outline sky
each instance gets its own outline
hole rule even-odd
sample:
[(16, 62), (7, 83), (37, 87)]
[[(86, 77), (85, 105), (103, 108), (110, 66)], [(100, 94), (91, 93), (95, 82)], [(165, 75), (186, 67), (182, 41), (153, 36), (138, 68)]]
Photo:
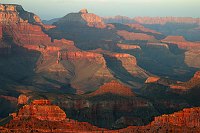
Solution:
[(103, 17), (108, 16), (114, 16), (118, 15), (127, 16), (132, 18), (138, 16), (147, 16), (154, 17), (158, 16), (163, 17), (167, 16), (184, 17), (200, 17), (200, 0), (0, 0), (0, 3), (7, 4), (17, 4), (22, 5), (25, 10), (32, 12), (38, 15), (41, 19), (45, 20), (49, 20), (49, 19), (62, 17), (71, 12), (77, 12), (81, 9), (83, 8), (87, 8), (89, 12), (94, 13), (98, 15)]

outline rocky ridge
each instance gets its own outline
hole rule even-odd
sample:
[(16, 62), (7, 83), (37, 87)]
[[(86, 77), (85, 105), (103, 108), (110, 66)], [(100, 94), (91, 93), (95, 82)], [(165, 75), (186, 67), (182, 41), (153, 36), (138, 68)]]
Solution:
[(135, 96), (135, 95), (130, 88), (127, 87), (123, 85), (117, 81), (114, 81), (113, 79), (113, 81), (106, 83), (99, 88), (99, 89), (94, 92), (89, 94), (89, 96), (93, 96), (102, 95), (108, 93), (115, 95), (126, 96)]
[(135, 21), (142, 24), (160, 24), (162, 25), (168, 23), (183, 23), (196, 24), (200, 24), (200, 20), (199, 18), (183, 17), (137, 17), (133, 19), (135, 20)]
[(65, 24), (70, 23), (74, 23), (74, 22), (78, 24), (80, 25), (78, 26), (85, 26), (85, 25), (89, 27), (99, 28), (101, 29), (106, 28), (106, 26), (101, 18), (101, 17), (98, 16), (92, 13), (88, 13), (87, 9), (83, 9), (81, 10), (77, 13), (71, 13), (65, 16), (58, 21), (53, 24), (57, 25), (61, 25), (65, 23)]
[(138, 33), (130, 32), (123, 30), (119, 31), (121, 30), (117, 31), (117, 34), (122, 37), (126, 40), (145, 40), (150, 41), (155, 40), (155, 37), (153, 36), (142, 33)]

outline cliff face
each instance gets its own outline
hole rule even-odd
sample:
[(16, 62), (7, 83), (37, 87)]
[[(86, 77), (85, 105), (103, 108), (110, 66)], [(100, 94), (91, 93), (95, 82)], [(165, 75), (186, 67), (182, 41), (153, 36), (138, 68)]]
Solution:
[[(181, 111), (173, 113), (174, 114), (159, 116), (160, 117), (155, 117), (154, 121), (149, 124), (145, 126), (130, 126), (126, 128), (117, 130), (108, 130), (96, 127), (86, 122), (80, 122), (68, 119), (63, 120), (61, 121), (57, 121), (41, 120), (33, 118), (27, 119), (22, 118), (19, 120), (15, 118), (3, 127), (0, 127), (0, 131), (3, 132), (9, 132), (13, 131), (18, 132), (28, 132), (26, 131), (33, 132), (96, 132), (115, 133), (119, 133), (128, 132), (126, 133), (142, 132), (140, 133), (147, 132), (152, 133), (156, 131), (160, 133), (169, 131), (178, 133), (187, 132), (199, 132), (200, 130), (199, 115), (200, 113), (199, 108), (188, 108)], [(125, 119), (124, 117), (120, 120)]]
[(66, 115), (64, 111), (57, 106), (51, 104), (50, 102), (51, 101), (39, 99), (41, 100), (34, 100), (30, 105), (26, 105), (19, 109), (19, 111), (15, 116), (13, 113), (13, 120), (12, 120), (5, 125), (5, 126), (0, 128), (1, 133), (2, 132), (12, 132), (13, 130), (16, 132), (74, 132), (74, 131), (78, 132), (82, 131), (87, 132), (98, 131), (102, 131), (106, 129), (104, 129), (98, 128), (86, 122), (80, 122), (66, 118)]
[(156, 132), (161, 133), (170, 131), (171, 132), (181, 133), (184, 132), (198, 132), (200, 131), (199, 114), (199, 108), (190, 108), (177, 112), (174, 113), (174, 114), (159, 116), (160, 117), (155, 117), (155, 120), (150, 124), (149, 125), (136, 127), (137, 126), (127, 127), (129, 128), (119, 130), (118, 132), (127, 132), (127, 133), (142, 132), (140, 133), (147, 132), (152, 133), (156, 131)]
[(163, 40), (163, 41), (170, 42), (170, 41), (173, 42), (186, 42), (185, 38), (182, 36), (168, 36), (164, 39)]
[(90, 52), (78, 51), (73, 52), (69, 51), (71, 52), (62, 53), (62, 59), (73, 60), (86, 59), (90, 61), (93, 61), (97, 63), (102, 64), (105, 66), (105, 61), (102, 55), (97, 53)]
[(181, 110), (183, 111), (176, 112), (173, 114), (168, 115), (164, 115), (157, 117), (155, 117), (154, 121), (150, 124), (153, 125), (160, 125), (158, 126), (167, 125), (172, 125), (181, 127), (185, 127), (184, 126), (193, 128), (196, 127), (200, 127), (200, 119), (199, 121), (200, 117), (199, 118), (200, 114), (200, 108), (189, 108), (185, 109)]
[(37, 100), (39, 101), (33, 101), (32, 104), (23, 106), (19, 111), (17, 117), (14, 119), (22, 119), (35, 118), (39, 120), (56, 121), (61, 121), (66, 119), (66, 115), (64, 111), (62, 110), (57, 106), (51, 105), (50, 102), (43, 100), (44, 101), (40, 100), (41, 101)]
[(41, 22), (39, 17), (32, 13), (30, 13), (24, 10), (21, 6), (17, 5), (5, 5), (1, 4), (0, 7), (0, 15), (1, 29), (1, 33), (5, 34), (12, 37), (14, 42), (18, 45), (22, 46), (29, 45), (37, 45), (35, 46), (42, 45), (42, 44), (45, 45), (51, 44), (51, 38), (42, 31), (42, 27), (43, 25)]
[[(49, 26), (42, 24), (38, 16), (35, 15), (24, 10), (21, 6), (15, 5), (1, 5), (0, 16), (1, 25), (0, 28), (0, 36), (2, 40), (2, 43), (0, 43), (0, 54), (9, 54), (11, 51), (11, 46), (6, 44), (4, 41), (13, 41), (17, 46), (22, 47), (31, 51), (37, 51), (41, 54), (34, 66), (34, 73), (31, 77), (25, 78), (29, 80), (25, 82), (33, 82), (36, 84), (43, 84), (45, 88), (46, 84), (47, 84), (54, 88), (62, 88), (63, 84), (68, 85), (70, 81), (75, 89), (80, 89), (82, 94), (90, 85), (95, 87), (101, 85), (105, 81), (112, 78), (112, 76), (107, 68), (106, 69), (105, 61), (102, 55), (94, 53), (82, 51), (75, 46), (74, 42), (66, 39), (53, 39), (46, 34), (43, 30), (46, 31), (56, 27), (54, 26)], [(69, 18), (67, 16), (67, 21), (74, 23), (74, 21), (78, 21), (85, 23), (87, 28), (91, 26), (97, 28), (101, 28), (104, 26), (103, 22), (100, 17), (93, 14), (90, 14), (85, 11), (81, 11), (74, 16), (76, 17)], [(58, 80), (59, 85), (48, 81), (43, 77), (49, 77), (53, 80)], [(87, 83), (88, 79), (92, 79), (91, 83)], [(80, 62), (76, 61), (79, 60)], [(89, 64), (86, 63), (89, 62)], [(89, 71), (89, 73), (86, 72)]]
[(181, 92), (182, 91), (188, 91), (194, 87), (198, 86), (200, 83), (199, 84), (200, 78), (200, 73), (198, 70), (194, 75), (189, 81), (175, 84), (170, 85), (170, 88)]
[(150, 76), (149, 75), (145, 70), (144, 70), (137, 65), (137, 59), (133, 56), (129, 54), (121, 53), (108, 53), (107, 55), (111, 60), (112, 61), (118, 60), (121, 64), (124, 69), (133, 76), (136, 77), (140, 78), (141, 79), (145, 79)]
[(168, 45), (173, 47), (177, 47), (181, 49), (186, 50), (186, 51), (184, 55), (184, 61), (188, 66), (196, 68), (200, 68), (200, 63), (199, 59), (200, 59), (199, 53), (200, 49), (200, 43), (198, 42), (194, 42), (188, 41), (182, 36), (169, 36), (164, 39), (160, 41), (168, 44)]

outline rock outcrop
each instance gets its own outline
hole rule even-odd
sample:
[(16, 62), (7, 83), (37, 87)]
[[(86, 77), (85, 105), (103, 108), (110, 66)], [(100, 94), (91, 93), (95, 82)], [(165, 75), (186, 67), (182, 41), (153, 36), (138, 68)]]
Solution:
[(0, 127), (0, 131), (4, 133), (5, 132), (13, 132), (11, 131), (20, 132), (28, 132), (26, 131), (33, 132), (88, 132), (93, 133), (91, 132), (118, 133), (132, 133), (139, 132), (144, 133), (146, 132), (151, 133), (156, 132), (160, 133), (167, 132), (174, 132), (178, 133), (187, 132), (199, 132), (200, 130), (200, 124), (199, 120), (200, 110), (197, 106), (196, 108), (190, 108), (184, 109), (181, 111), (173, 113), (174, 114), (159, 116), (160, 117), (155, 117), (154, 121), (149, 124), (145, 126), (129, 126), (129, 127), (117, 130), (108, 130), (96, 127), (91, 125), (86, 122), (80, 122), (72, 120), (66, 120), (58, 122), (59, 121), (43, 121), (35, 119), (28, 119), (30, 120), (22, 119), (21, 121), (15, 120), (13, 120), (5, 126), (4, 127)]
[(152, 121), (151, 125), (156, 125), (160, 126), (165, 125), (172, 125), (182, 127), (186, 127), (184, 126), (193, 128), (196, 127), (200, 127), (200, 108), (196, 107), (198, 108), (188, 108), (181, 110), (183, 111), (176, 112), (172, 114), (168, 115), (164, 115), (157, 117), (155, 117), (153, 123)]
[(158, 77), (148, 77), (146, 81), (144, 82), (147, 83), (157, 83), (160, 78)]
[(70, 51), (68, 52), (62, 52), (61, 54), (61, 58), (64, 59), (69, 60), (73, 60), (86, 59), (90, 61), (94, 61), (100, 64), (103, 64), (105, 67), (105, 61), (102, 55), (97, 53), (89, 52), (82, 51), (78, 51), (72, 52), (74, 51)]
[(22, 104), (23, 105), (28, 103), (28, 99), (29, 99), (26, 95), (22, 94), (18, 97), (18, 104)]
[(119, 31), (121, 30), (117, 31), (117, 34), (123, 38), (123, 39), (128, 40), (145, 40), (149, 41), (156, 40), (154, 36), (149, 35), (142, 33), (138, 33), (130, 32), (123, 30)]
[(185, 38), (182, 36), (167, 36), (166, 38), (162, 40), (162, 41), (166, 42), (164, 41), (169, 42), (186, 42)]
[(162, 42), (166, 43), (170, 43), (170, 45), (176, 45), (179, 47), (177, 48), (188, 50), (199, 50), (200, 48), (200, 43), (198, 42), (191, 42), (187, 41), (183, 42), (184, 41), (179, 42), (175, 41), (168, 41), (162, 40)]
[(166, 43), (170, 46), (174, 46), (187, 51), (185, 53), (185, 58), (184, 60), (187, 65), (191, 67), (200, 68), (200, 60), (199, 62), (200, 56), (199, 52), (200, 50), (200, 43), (198, 42), (191, 42), (184, 39), (184, 37), (180, 36), (169, 36), (164, 39), (160, 41), (162, 41), (162, 42)]
[(113, 81), (106, 83), (99, 88), (99, 89), (94, 92), (89, 94), (89, 96), (94, 96), (106, 94), (108, 93), (109, 94), (124, 96), (135, 96), (134, 92), (128, 87), (126, 87), (126, 86), (122, 84), (117, 81), (114, 81), (113, 79)]
[(116, 132), (124, 133), (122, 132), (131, 133), (139, 132), (144, 133), (146, 132), (151, 133), (156, 132), (161, 133), (170, 131), (171, 132), (181, 133), (184, 132), (199, 132), (200, 130), (200, 124), (199, 120), (200, 110), (199, 108), (188, 108), (186, 109), (181, 110), (183, 111), (176, 112), (172, 114), (168, 115), (164, 115), (157, 117), (154, 118), (154, 121), (149, 124), (145, 126), (131, 126), (127, 128), (118, 130), (116, 131), (106, 131), (109, 133), (118, 133)]
[(12, 23), (27, 22), (37, 24), (42, 24), (40, 18), (36, 15), (32, 13), (26, 11), (21, 7), (23, 6), (11, 4), (1, 4), (0, 7), (1, 16), (0, 19), (1, 23), (6, 24)]
[(117, 46), (121, 48), (123, 50), (127, 50), (140, 49), (141, 51), (141, 47), (137, 45), (133, 45), (125, 44), (117, 44)]
[(137, 65), (137, 59), (133, 56), (129, 54), (121, 53), (107, 53), (107, 56), (110, 57), (111, 62), (113, 59), (113, 61), (117, 59), (117, 60), (121, 62), (122, 67), (133, 76), (136, 77), (143, 79), (147, 79), (145, 78), (149, 77), (149, 74), (144, 70)]
[(3, 132), (13, 132), (11, 131), (20, 132), (82, 132), (103, 131), (106, 129), (102, 129), (94, 126), (86, 122), (80, 122), (66, 118), (66, 115), (64, 111), (57, 106), (51, 104), (49, 100), (34, 100), (30, 105), (26, 105), (19, 109), (19, 111), (15, 117), (3, 127), (0, 127), (0, 131)]
[(141, 31), (147, 33), (160, 34), (161, 34), (161, 33), (151, 29), (147, 28), (142, 25), (137, 23), (132, 23), (134, 24), (125, 24), (131, 28), (133, 28), (133, 29)]
[(187, 82), (183, 82), (175, 84), (170, 85), (170, 88), (177, 91), (177, 92), (180, 91), (180, 92), (183, 91), (188, 91), (194, 87), (198, 85), (200, 85), (200, 72), (198, 71), (194, 74), (193, 78), (192, 78), (188, 81)]
[(53, 24), (57, 25), (70, 24), (74, 25), (75, 24), (78, 26), (84, 27), (85, 26), (98, 28), (102, 29), (107, 27), (106, 26), (103, 21), (102, 18), (92, 13), (88, 13), (87, 9), (83, 9), (81, 10), (77, 13), (71, 13), (65, 16), (58, 21)]
[(50, 101), (46, 100), (37, 100), (33, 101), (30, 105), (25, 105), (20, 109), (16, 118), (14, 119), (20, 119), (18, 120), (22, 119), (35, 118), (39, 120), (54, 121), (62, 121), (66, 119), (66, 115), (64, 111), (57, 106), (53, 105), (51, 105)]

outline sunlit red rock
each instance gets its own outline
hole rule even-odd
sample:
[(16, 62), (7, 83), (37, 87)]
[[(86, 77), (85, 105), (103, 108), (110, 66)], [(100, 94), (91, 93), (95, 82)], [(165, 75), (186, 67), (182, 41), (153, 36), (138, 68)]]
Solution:
[(34, 100), (30, 105), (26, 105), (22, 107), (19, 111), (17, 116), (16, 119), (35, 118), (40, 120), (55, 121), (61, 121), (66, 119), (66, 115), (64, 111), (57, 106), (53, 105), (51, 105), (51, 102), (47, 100)]
[(166, 38), (161, 41), (172, 42), (186, 42), (185, 38), (182, 36), (167, 36)]
[(18, 98), (18, 104), (27, 104), (29, 98), (25, 95), (23, 94), (21, 94)]
[(97, 90), (89, 95), (91, 96), (102, 95), (108, 93), (117, 95), (126, 96), (135, 96), (135, 95), (132, 90), (128, 87), (126, 87), (126, 86), (122, 84), (117, 81), (114, 81), (113, 79), (113, 81), (106, 83)]
[[(148, 72), (147, 72), (141, 68), (137, 65), (137, 59), (133, 56), (129, 54), (123, 53), (106, 53), (107, 56), (111, 58), (110, 59), (111, 61), (116, 59), (121, 62), (122, 66), (123, 67), (132, 75), (136, 77), (138, 77), (142, 79), (146, 79), (148, 76), (149, 78), (149, 76)], [(140, 86), (138, 83), (138, 87)]]
[(185, 39), (183, 36), (167, 36), (169, 37), (164, 38), (166, 39), (160, 40), (165, 43), (170, 43), (172, 45), (177, 45), (179, 48), (184, 49), (191, 50), (196, 49), (200, 49), (200, 43), (198, 42), (190, 42), (186, 40)]
[(7, 123), (4, 127), (0, 127), (0, 131), (3, 132), (12, 132), (13, 130), (16, 132), (88, 132), (105, 131), (106, 129), (99, 128), (92, 125), (86, 122), (80, 122), (66, 118), (66, 115), (64, 111), (57, 106), (51, 104), (49, 100), (34, 100), (30, 105), (26, 105), (21, 108), (17, 114), (12, 113), (13, 118), (14, 119)]
[(133, 133), (137, 132), (146, 133), (144, 132), (152, 133), (156, 132), (161, 133), (168, 132), (168, 131), (177, 133), (188, 132), (199, 132), (200, 130), (200, 124), (199, 120), (200, 110), (199, 108), (189, 108), (185, 109), (181, 110), (183, 111), (176, 112), (172, 114), (159, 116), (154, 118), (153, 122), (145, 126), (130, 126), (126, 128), (115, 131), (105, 131), (108, 133), (118, 133), (116, 132), (125, 133), (123, 132), (129, 133)]
[(147, 78), (148, 79), (144, 82), (147, 83), (155, 83), (161, 78), (157, 77), (151, 77)]
[(77, 13), (71, 13), (67, 15), (62, 18), (57, 22), (56, 21), (55, 25), (61, 25), (65, 24), (65, 25), (69, 24), (73, 24), (72, 23), (78, 26), (86, 26), (90, 27), (99, 28), (101, 29), (106, 28), (106, 23), (105, 25), (101, 17), (98, 16), (92, 13), (88, 13), (87, 9), (83, 9)]
[(179, 90), (183, 91), (187, 91), (200, 84), (200, 73), (198, 70), (194, 75), (189, 81), (185, 82), (183, 82), (175, 84), (170, 85), (170, 88), (174, 90), (177, 90), (181, 91)]
[(168, 115), (164, 115), (157, 117), (155, 117), (154, 121), (150, 124), (155, 125), (157, 125), (162, 126), (160, 125), (165, 125), (169, 124), (170, 125), (174, 125), (182, 127), (184, 126), (189, 127), (200, 127), (200, 120), (199, 122), (200, 116), (199, 118), (200, 114), (200, 108), (196, 107), (198, 108), (191, 108), (183, 109), (182, 111), (176, 112), (173, 114)]
[(128, 50), (137, 49), (141, 49), (140, 46), (136, 45), (132, 45), (124, 44), (117, 44), (117, 46), (121, 48), (123, 50)]

